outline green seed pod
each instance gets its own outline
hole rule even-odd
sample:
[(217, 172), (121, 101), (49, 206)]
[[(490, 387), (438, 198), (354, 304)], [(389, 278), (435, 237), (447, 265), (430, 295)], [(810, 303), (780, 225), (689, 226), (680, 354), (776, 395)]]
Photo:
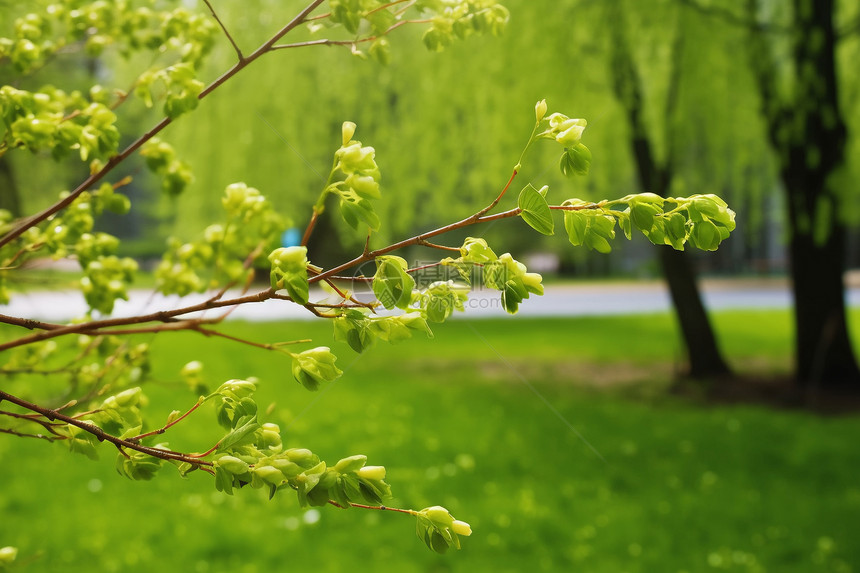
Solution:
[(249, 467), (247, 463), (233, 456), (226, 455), (214, 461), (215, 464), (234, 475), (241, 475), (247, 473), (249, 469)]
[(261, 479), (268, 484), (277, 486), (284, 482), (285, 478), (284, 474), (277, 468), (270, 466), (263, 466), (259, 467), (256, 467), (252, 470), (253, 474)]

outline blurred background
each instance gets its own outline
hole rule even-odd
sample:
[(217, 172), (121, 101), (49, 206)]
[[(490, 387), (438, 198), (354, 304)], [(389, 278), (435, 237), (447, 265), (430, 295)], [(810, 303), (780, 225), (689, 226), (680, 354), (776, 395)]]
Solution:
[[(151, 270), (171, 234), (189, 240), (219, 217), (224, 186), (242, 180), (274, 200), (297, 227), (303, 228), (347, 119), (358, 123), (357, 139), (376, 148), (383, 179), (379, 246), (469, 215), (490, 201), (505, 184), (532, 128), (534, 102), (589, 122), (583, 139), (594, 155), (589, 176), (564, 180), (551, 145), (531, 150), (517, 184), (550, 185), (550, 200), (615, 198), (645, 190), (668, 196), (715, 192), (737, 212), (737, 229), (717, 252), (677, 254), (639, 238), (615, 241), (611, 256), (571, 247), (563, 236), (542, 237), (517, 220), (479, 230), (497, 252), (509, 251), (544, 276), (555, 305), (601, 292), (576, 310), (500, 320), (470, 316), (435, 329), (436, 338), (357, 355), (331, 339), (328, 325), (304, 322), (230, 323), (228, 331), (263, 340), (283, 339), (283, 331), (333, 346), (346, 376), (319, 394), (309, 395), (288, 379), (282, 357), (176, 334), (153, 340), (157, 360), (149, 390), (154, 418), (194, 399), (175, 374), (187, 360), (203, 357), (211, 386), (231, 377), (259, 376), (274, 419), (294, 443), (332, 460), (358, 451), (387, 466), (398, 505), (416, 507), (441, 503), (476, 530), (458, 554), (436, 557), (412, 537), (410, 520), (373, 512), (300, 510), (292, 500), (267, 501), (252, 491), (226, 498), (197, 474), (184, 482), (168, 471), (151, 484), (122, 482), (106, 459), (95, 464), (55, 446), (0, 440), (0, 544), (20, 547), (18, 568), (28, 571), (146, 571), (158, 567), (192, 571), (343, 570), (365, 566), (381, 571), (712, 571), (847, 572), (860, 570), (860, 487), (857, 483), (859, 420), (851, 411), (860, 383), (852, 335), (860, 318), (849, 302), (860, 261), (860, 73), (860, 6), (846, 0), (505, 0), (512, 17), (503, 37), (473, 37), (438, 54), (424, 50), (418, 28), (396, 31), (389, 65), (357, 59), (339, 47), (290, 50), (266, 56), (214, 93), (163, 135), (194, 168), (194, 183), (180, 197), (165, 197), (138, 157), (130, 161), (132, 213), (100, 220), (101, 228), (122, 238), (124, 252)], [(22, 215), (46, 206), (85, 175), (79, 168), (55, 166), (18, 152), (0, 157), (0, 206)], [(239, 45), (247, 50), (265, 40), (295, 14), (302, 2), (250, 1), (214, 3)], [(27, 82), (81, 87), (93, 81), (129, 85), (139, 67), (108, 57), (43, 69)], [(316, 232), (328, 240), (310, 253), (312, 262), (328, 267), (361, 250), (363, 238), (327, 216)], [(201, 79), (212, 81), (236, 58), (227, 41), (220, 41)], [(126, 134), (144, 133), (155, 117), (140, 105), (122, 118)], [(0, 2), (0, 35), (28, 3)], [(747, 292), (740, 302), (715, 305), (714, 291)], [(664, 305), (636, 307), (655, 289), (666, 296)], [(198, 445), (207, 435), (190, 432), (177, 439)], [(41, 278), (21, 290), (44, 288)], [(619, 298), (630, 304), (610, 312)], [(515, 206), (514, 193), (500, 207)]]

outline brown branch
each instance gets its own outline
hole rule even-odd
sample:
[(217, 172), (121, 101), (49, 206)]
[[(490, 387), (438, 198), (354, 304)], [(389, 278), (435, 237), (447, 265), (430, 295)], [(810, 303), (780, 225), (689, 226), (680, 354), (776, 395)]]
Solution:
[(219, 17), (211, 4), (209, 0), (204, 0), (204, 2), (209, 9), (213, 17), (219, 25), (236, 52), (239, 61), (243, 61), (244, 57), (241, 50), (238, 46), (234, 39), (225, 26)]
[(39, 414), (29, 415), (6, 411), (0, 411), (0, 415), (2, 415), (18, 419), (29, 421), (40, 425), (53, 435), (60, 435), (52, 428), (62, 426), (61, 424), (54, 423), (41, 419)]
[[(489, 216), (473, 215), (459, 221), (413, 237), (374, 251), (366, 251), (360, 256), (309, 279), (310, 284), (316, 282), (330, 278), (345, 270), (365, 262), (372, 260), (381, 255), (406, 247), (420, 244), (427, 239), (468, 226), (475, 224), (493, 221), (519, 215), (521, 211), (518, 207), (511, 210)], [(494, 203), (495, 204), (501, 198), (501, 194)], [(485, 208), (482, 212), (486, 212)]]
[(4, 428), (0, 428), (0, 433), (9, 434), (18, 437), (23, 437), (32, 438), (43, 439), (47, 441), (52, 442), (64, 439), (68, 439), (61, 436), (50, 436), (42, 434), (31, 434), (19, 432), (10, 429)]
[(311, 235), (316, 225), (319, 215), (318, 211), (314, 208), (309, 222), (303, 235), (300, 245), (303, 246), (307, 246)]
[(421, 241), (417, 244), (419, 245), (446, 251), (455, 252), (459, 253), (461, 248), (457, 247), (451, 247), (432, 243), (428, 241)]
[(125, 448), (140, 452), (153, 457), (169, 461), (178, 461), (187, 463), (197, 466), (211, 466), (211, 463), (189, 455), (146, 446), (109, 434), (97, 426), (63, 414), (56, 410), (52, 410), (27, 401), (0, 390), (0, 401), (6, 400), (23, 408), (40, 414), (50, 421), (59, 420), (93, 435), (100, 441), (106, 441), (116, 446), (120, 451)]
[[(88, 177), (65, 197), (53, 205), (34, 215), (25, 219), (18, 225), (0, 238), (0, 248), (18, 238), (28, 229), (43, 221), (68, 206), (87, 189), (93, 186), (144, 144), (173, 122), (170, 118), (165, 117), (152, 128), (118, 154), (110, 158), (102, 168)], [(286, 34), (304, 22), (305, 18), (326, 0), (313, 0), (292, 20), (249, 56), (239, 61), (208, 86), (199, 94), (198, 99), (202, 100), (221, 85), (261, 56), (270, 51), (275, 44)]]
[(508, 190), (518, 173), (516, 169), (514, 169), (507, 183), (499, 194), (490, 204), (479, 211), (471, 217), (476, 220), (486, 213), (494, 208), (501, 200)]
[(278, 343), (271, 344), (265, 343), (258, 343), (253, 341), (230, 335), (212, 329), (208, 329), (197, 326), (190, 329), (208, 337), (214, 336), (224, 338), (232, 341), (266, 350), (281, 351)]
[[(355, 503), (349, 502), (349, 506), (355, 508), (372, 510), (387, 511), (402, 513), (410, 515), (416, 515), (419, 513), (414, 510), (390, 507), (382, 505), (383, 506), (375, 506)], [(333, 500), (328, 500), (329, 504), (344, 510), (344, 506)]]
[(250, 295), (226, 300), (208, 301), (169, 311), (159, 311), (145, 315), (121, 318), (110, 318), (77, 324), (65, 325), (8, 342), (0, 344), (1, 351), (68, 334), (81, 333), (93, 335), (109, 333), (101, 330), (112, 327), (157, 322), (171, 323), (178, 321), (175, 317), (195, 312), (255, 302), (262, 302), (273, 297), (274, 290), (270, 288), (263, 291)]
[(29, 330), (43, 330), (48, 331), (63, 328), (65, 325), (41, 322), (33, 319), (27, 319), (0, 314), (0, 323), (4, 323), (16, 326), (19, 326)]

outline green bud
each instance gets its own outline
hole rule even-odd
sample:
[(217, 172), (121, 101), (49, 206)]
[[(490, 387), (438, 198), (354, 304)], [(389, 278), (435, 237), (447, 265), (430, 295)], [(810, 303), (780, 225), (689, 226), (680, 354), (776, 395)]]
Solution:
[(358, 477), (369, 480), (384, 480), (386, 476), (386, 471), (385, 467), (381, 466), (364, 466), (357, 471)]
[(279, 248), (271, 252), (268, 258), (271, 263), (270, 279), (272, 287), (276, 289), (286, 289), (290, 297), (299, 304), (304, 304), (308, 303), (309, 287), (307, 273), (308, 262), (307, 257), (307, 248), (303, 246)]
[(4, 566), (9, 564), (13, 562), (16, 558), (19, 550), (15, 547), (7, 546), (0, 548), (0, 565)]
[(450, 526), (453, 521), (453, 519), (448, 510), (441, 506), (433, 506), (420, 511), (422, 512), (426, 517), (435, 523), (447, 526)]
[(547, 111), (547, 104), (545, 99), (541, 99), (535, 106), (535, 112), (536, 122), (540, 122), (545, 116)]
[(345, 184), (351, 188), (361, 197), (376, 199), (380, 198), (379, 184), (372, 176), (364, 175), (352, 174), (347, 177)]
[(580, 141), (587, 122), (583, 119), (569, 119), (558, 125), (558, 131), (555, 137), (556, 141), (565, 147), (572, 147)]
[(451, 526), (452, 531), (456, 534), (466, 536), (470, 536), (472, 532), (470, 525), (468, 523), (458, 520), (454, 520)]
[(345, 148), (350, 142), (356, 130), (357, 126), (354, 122), (347, 121), (342, 124), (342, 144)]
[(181, 374), (183, 377), (192, 376), (197, 376), (201, 374), (203, 369), (203, 364), (199, 361), (195, 360), (187, 363), (181, 370)]
[(217, 459), (213, 463), (234, 475), (241, 475), (246, 473), (249, 471), (249, 467), (247, 463), (234, 456), (226, 455)]
[(282, 445), (282, 441), (280, 433), (280, 428), (275, 424), (267, 423), (262, 425), (260, 432), (258, 443), (258, 446), (276, 450), (280, 449)]
[(221, 385), (216, 392), (217, 394), (224, 395), (228, 394), (237, 399), (247, 396), (249, 396), (257, 389), (253, 382), (245, 380), (234, 379), (226, 382)]
[(252, 473), (266, 483), (277, 486), (284, 482), (285, 478), (284, 474), (277, 468), (270, 466), (261, 466), (253, 468)]
[(304, 467), (309, 467), (318, 463), (318, 459), (310, 450), (301, 448), (294, 448), (285, 451), (284, 454), (290, 461)]
[(293, 355), (292, 371), (294, 378), (309, 390), (316, 390), (321, 383), (336, 380), (343, 372), (335, 366), (336, 356), (331, 352), (329, 347), (318, 347)]
[(374, 158), (376, 150), (372, 147), (362, 147), (360, 143), (356, 142), (352, 142), (351, 144), (340, 149), (337, 153), (340, 160), (339, 166), (342, 171), (349, 174), (355, 172), (369, 172), (378, 169)]
[(492, 262), (499, 258), (488, 245), (485, 239), (479, 238), (467, 237), (462, 247), (460, 247), (460, 253), (464, 262), (483, 263)]

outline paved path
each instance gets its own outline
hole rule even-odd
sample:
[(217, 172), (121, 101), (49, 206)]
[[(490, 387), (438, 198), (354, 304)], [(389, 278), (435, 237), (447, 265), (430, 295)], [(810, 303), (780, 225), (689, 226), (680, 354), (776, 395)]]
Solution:
[[(522, 304), (518, 316), (579, 316), (666, 312), (671, 309), (670, 299), (664, 284), (658, 281), (571, 284), (548, 286), (543, 297), (533, 296)], [(744, 280), (728, 279), (704, 281), (702, 285), (706, 307), (712, 310), (739, 309), (776, 309), (790, 307), (791, 298), (787, 283), (781, 280)], [(10, 305), (0, 306), (0, 314), (50, 321), (66, 321), (82, 315), (86, 310), (82, 295), (73, 291), (63, 292), (35, 292), (14, 295)], [(129, 301), (118, 301), (113, 316), (130, 316), (194, 304), (205, 299), (202, 295), (184, 297), (154, 295), (149, 291), (131, 291)], [(305, 309), (283, 301), (267, 301), (262, 303), (247, 304), (235, 309), (229, 318), (253, 321), (265, 321), (314, 318)], [(486, 318), (507, 316), (501, 306), (498, 292), (482, 290), (472, 293), (466, 305), (466, 312), (454, 314), (471, 318)], [(851, 286), (848, 290), (848, 305), (860, 307), (860, 286)], [(320, 300), (322, 293), (316, 293), (314, 300)]]

